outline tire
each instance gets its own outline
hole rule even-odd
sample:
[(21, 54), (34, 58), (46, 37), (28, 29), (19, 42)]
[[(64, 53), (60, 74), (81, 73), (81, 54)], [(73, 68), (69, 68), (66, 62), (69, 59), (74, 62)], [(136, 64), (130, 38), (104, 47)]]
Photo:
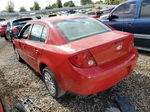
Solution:
[(18, 54), (18, 50), (15, 46), (14, 48), (14, 51), (16, 58), (19, 62), (22, 62), (23, 61), (21, 57), (20, 56), (19, 52)]
[(5, 40), (8, 41), (8, 39), (6, 35), (4, 35)]
[(5, 34), (5, 40), (10, 41), (8, 42), (12, 42), (12, 38), (10, 34)]
[(52, 97), (57, 99), (58, 98), (64, 95), (66, 92), (60, 89), (55, 78), (53, 74), (48, 67), (45, 67), (43, 70), (42, 74), (44, 82), (49, 93)]

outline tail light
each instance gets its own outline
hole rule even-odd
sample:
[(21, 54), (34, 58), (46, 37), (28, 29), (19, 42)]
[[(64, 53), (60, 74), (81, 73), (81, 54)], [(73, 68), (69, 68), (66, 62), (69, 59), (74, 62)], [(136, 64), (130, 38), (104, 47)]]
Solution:
[(81, 52), (69, 58), (70, 62), (75, 66), (81, 68), (85, 68), (92, 67), (97, 65), (97, 63), (96, 63), (94, 58), (90, 52), (91, 51), (86, 50), (86, 51)]
[(129, 46), (129, 52), (131, 52), (133, 50), (134, 46), (134, 39), (132, 34), (131, 36), (131, 40)]
[(12, 28), (12, 32), (15, 33), (19, 32), (20, 31), (16, 28)]

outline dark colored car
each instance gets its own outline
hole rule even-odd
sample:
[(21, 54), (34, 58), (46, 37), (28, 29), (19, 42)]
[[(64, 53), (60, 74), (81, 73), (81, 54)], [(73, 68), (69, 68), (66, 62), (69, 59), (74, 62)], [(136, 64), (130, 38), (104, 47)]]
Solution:
[(150, 51), (150, 11), (149, 13), (150, 5), (150, 0), (131, 0), (124, 2), (119, 5), (112, 11), (107, 20), (101, 20), (104, 22), (108, 24), (114, 28), (118, 30), (119, 30), (132, 33), (134, 34), (135, 42), (135, 46), (139, 49), (147, 51)]
[(1, 18), (0, 17), (0, 21), (5, 21), (7, 19)]
[(13, 37), (17, 37), (19, 33), (22, 28), (28, 21), (33, 20), (33, 18), (20, 18), (22, 19), (17, 19), (8, 21), (7, 23), (6, 36), (6, 40), (8, 40), (12, 41), (13, 39)]

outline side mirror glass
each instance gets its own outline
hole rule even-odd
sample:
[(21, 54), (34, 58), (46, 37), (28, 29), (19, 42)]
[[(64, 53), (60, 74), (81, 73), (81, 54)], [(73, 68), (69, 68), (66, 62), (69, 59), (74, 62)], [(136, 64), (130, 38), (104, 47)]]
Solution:
[(108, 19), (111, 21), (115, 19), (116, 19), (120, 18), (116, 15), (111, 15), (111, 17), (110, 15)]

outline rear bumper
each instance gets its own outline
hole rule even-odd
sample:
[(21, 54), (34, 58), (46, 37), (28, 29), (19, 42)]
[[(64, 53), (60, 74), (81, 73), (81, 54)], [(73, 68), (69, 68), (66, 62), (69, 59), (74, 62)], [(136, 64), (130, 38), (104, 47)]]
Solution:
[[(136, 49), (134, 49), (130, 55), (123, 60), (118, 64), (116, 66), (112, 66), (108, 68), (103, 69), (99, 66), (86, 69), (77, 68), (71, 65), (72, 64), (64, 66), (65, 62), (62, 67), (59, 67), (59, 74), (60, 78), (58, 80), (60, 86), (63, 90), (68, 91), (79, 94), (84, 95), (94, 94), (101, 91), (105, 90), (113, 86), (122, 80), (130, 74), (135, 66), (138, 58), (138, 53)], [(67, 66), (67, 70), (66, 68)]]

